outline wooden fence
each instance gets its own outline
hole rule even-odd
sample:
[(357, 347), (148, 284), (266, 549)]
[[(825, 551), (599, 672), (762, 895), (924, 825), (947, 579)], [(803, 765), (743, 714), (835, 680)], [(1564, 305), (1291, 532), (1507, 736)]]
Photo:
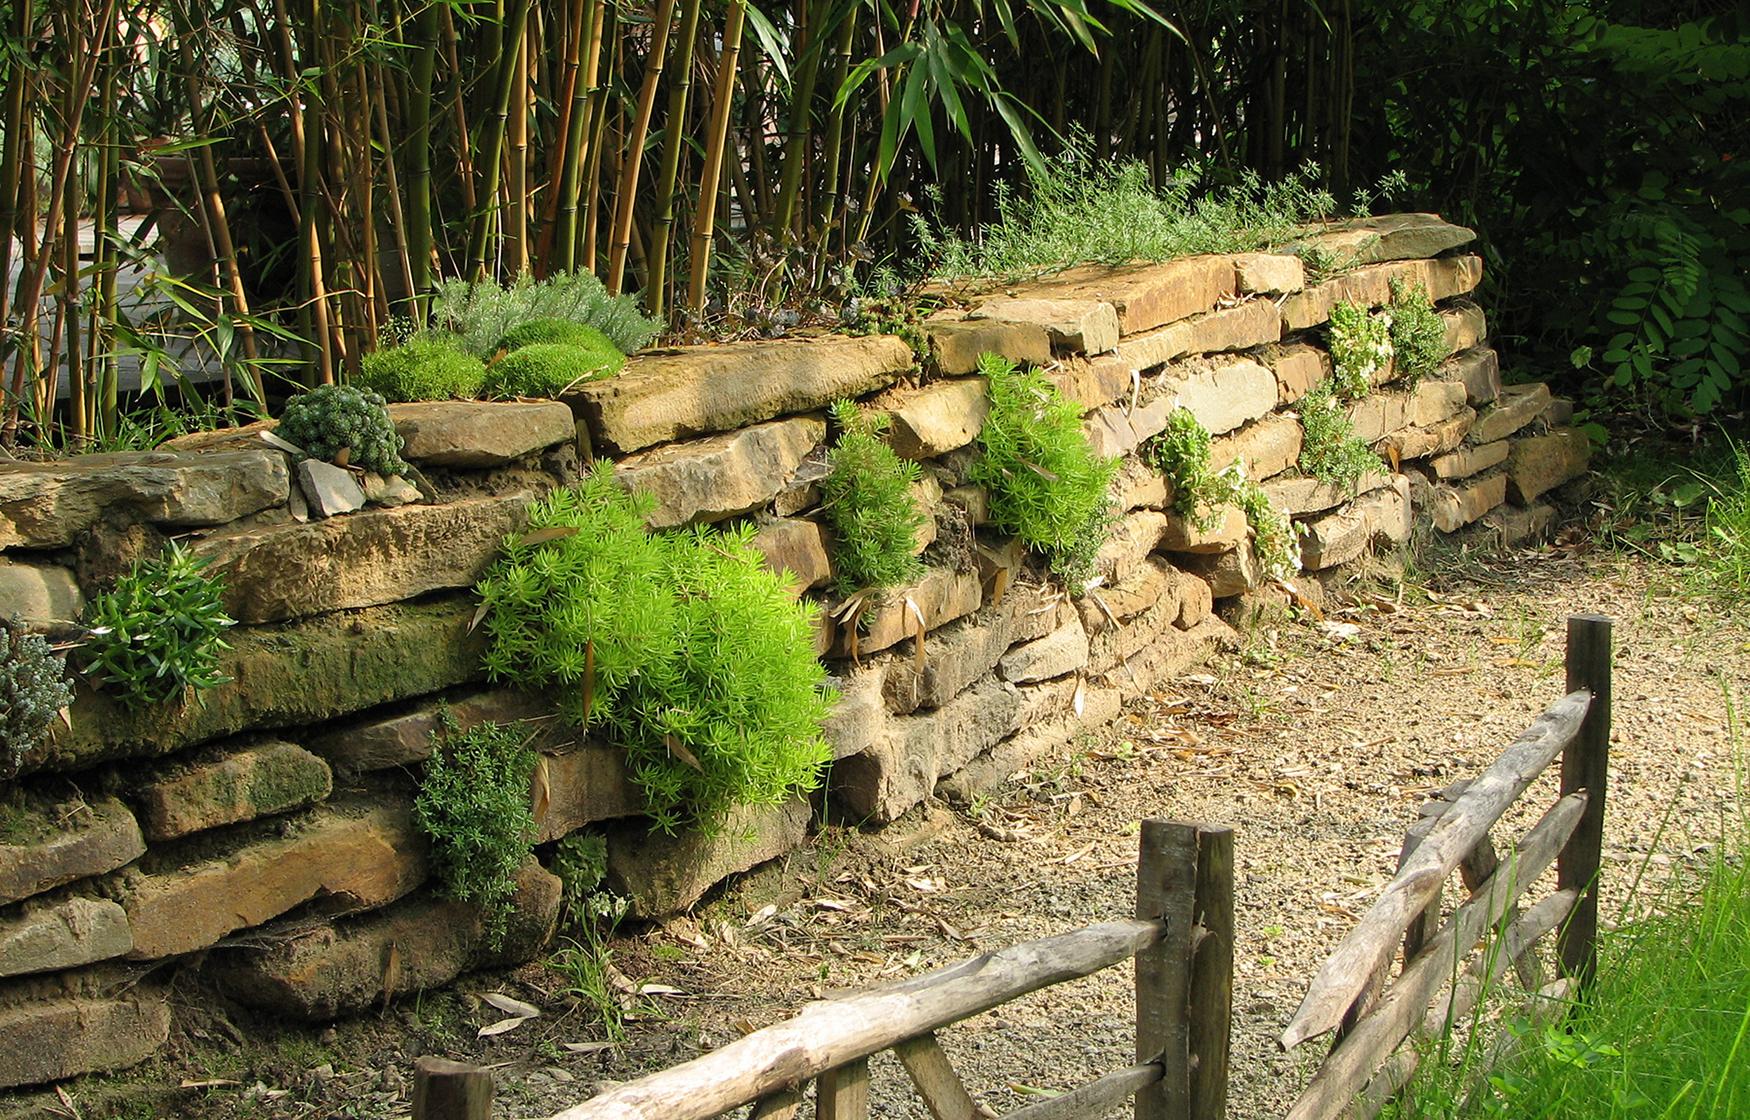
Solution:
[[(1567, 695), (1550, 706), (1481, 776), (1450, 787), (1424, 809), (1404, 840), (1397, 874), (1315, 975), (1280, 1040), (1289, 1049), (1328, 1033), (1336, 1039), (1287, 1120), (1373, 1117), (1416, 1071), (1417, 1050), (1402, 1044), (1418, 1033), (1434, 1034), (1468, 1014), (1485, 987), (1511, 970), (1543, 996), (1570, 996), (1592, 978), (1610, 711), (1610, 622), (1598, 616), (1575, 616), (1568, 621)], [(1064, 1094), (1011, 1112), (1000, 1120), (1063, 1120), (1096, 1116), (1133, 1098), (1136, 1120), (1219, 1120), (1226, 1112), (1232, 986), (1234, 833), (1228, 828), (1150, 820), (1141, 829), (1136, 916), (1001, 949), (886, 987), (809, 1005), (795, 1016), (677, 1066), (619, 1086), (557, 1114), (550, 1120), (704, 1120), (750, 1105), (749, 1120), (795, 1117), (812, 1080), (819, 1120), (861, 1120), (869, 1115), (869, 1057), (892, 1049), (935, 1120), (969, 1120), (988, 1115), (972, 1099), (937, 1041), (936, 1031), (1030, 993), (1134, 960), (1136, 1004), (1136, 1062)], [(413, 1120), (483, 1120), (490, 1115), (490, 1073), (457, 1063), (422, 1058), (416, 1068)], [(1560, 755), (1561, 796), (1504, 856), (1491, 844), (1490, 829)], [(1561, 976), (1544, 986), (1532, 948), (1553, 930)], [(1443, 921), (1442, 890), (1456, 869), (1469, 894)], [(1524, 897), (1553, 861), (1557, 869), (1556, 889), (1530, 906)], [(1473, 950), (1493, 931), (1496, 935), (1482, 954)], [(1400, 944), (1403, 968), (1389, 975)]]

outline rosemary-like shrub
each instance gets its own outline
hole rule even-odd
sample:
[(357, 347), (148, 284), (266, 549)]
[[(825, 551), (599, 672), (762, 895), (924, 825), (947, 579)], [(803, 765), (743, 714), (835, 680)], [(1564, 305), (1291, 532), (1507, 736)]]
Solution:
[(63, 659), (56, 655), (43, 637), (26, 632), (23, 627), (0, 616), (0, 779), (14, 774), (24, 755), (42, 743), (55, 716), (72, 702), (73, 694)]
[(1426, 288), (1420, 285), (1411, 286), (1396, 278), (1390, 281), (1391, 299), (1389, 317), (1390, 340), (1395, 353), (1397, 374), (1412, 385), (1436, 368), (1446, 355), (1445, 324), (1437, 312)]
[(537, 760), (524, 729), (487, 722), (462, 731), (446, 710), (433, 737), (433, 750), (424, 765), (415, 804), (415, 822), (431, 841), (432, 861), (446, 895), (481, 907), (490, 944), (500, 945), (512, 911), (516, 871), (530, 853), (536, 830), (530, 799), (530, 784)]
[(913, 487), (922, 474), (919, 464), (901, 459), (880, 437), (891, 421), (885, 412), (869, 418), (850, 401), (839, 401), (832, 412), (842, 432), (828, 455), (828, 474), (822, 483), (823, 510), (835, 533), (834, 563), (838, 590), (845, 595), (866, 588), (881, 590), (908, 583), (920, 574), (923, 568), (915, 554), (917, 535), (926, 520), (915, 499)]
[(204, 573), (207, 561), (195, 557), (173, 540), (158, 558), (141, 560), (108, 591), (97, 596), (86, 606), (85, 623), (91, 634), (78, 653), (85, 673), (99, 686), (117, 693), (129, 707), (167, 703), (229, 681), (220, 670), (220, 653), (228, 648), (221, 634), (235, 622), (223, 612), (221, 581)]
[(1370, 392), (1377, 375), (1391, 363), (1394, 354), (1389, 317), (1372, 315), (1364, 306), (1342, 301), (1330, 310), (1327, 345), (1333, 362), (1332, 382), (1338, 395), (1346, 400), (1358, 400)]

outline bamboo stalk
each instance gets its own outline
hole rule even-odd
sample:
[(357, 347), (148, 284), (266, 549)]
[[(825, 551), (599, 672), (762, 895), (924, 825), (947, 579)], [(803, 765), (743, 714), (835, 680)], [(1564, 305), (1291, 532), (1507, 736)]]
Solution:
[(485, 127), (485, 142), (479, 146), (480, 156), (479, 163), (486, 173), (485, 187), (479, 192), (480, 208), (477, 212), (469, 252), (469, 275), (476, 280), (484, 278), (489, 244), (499, 216), (497, 210), (513, 88), (519, 69), (517, 65), (532, 0), (512, 0), (510, 16), (494, 67), (495, 79), (491, 118)]
[(634, 118), (625, 145), (623, 166), (616, 193), (606, 286), (610, 293), (620, 293), (633, 222), (634, 205), (644, 154), (644, 149), (658, 85), (663, 72), (671, 21), (676, 9), (676, 0), (657, 0), (657, 10)]
[(704, 304), (719, 185), (725, 156), (741, 37), (746, 15), (746, 0), (730, 0), (729, 12), (722, 34), (722, 48), (718, 59), (711, 119), (707, 134), (707, 146), (699, 191), (699, 202), (693, 225), (687, 307), (697, 314)]
[(678, 43), (679, 51), (676, 61), (677, 80), (671, 91), (666, 109), (663, 163), (660, 170), (657, 196), (658, 214), (652, 234), (649, 256), (649, 276), (646, 286), (646, 302), (654, 316), (662, 319), (666, 305), (667, 264), (674, 217), (674, 201), (678, 183), (678, 170), (683, 147), (688, 102), (692, 78), (692, 59), (702, 4), (700, 0), (683, 0), (684, 4)]

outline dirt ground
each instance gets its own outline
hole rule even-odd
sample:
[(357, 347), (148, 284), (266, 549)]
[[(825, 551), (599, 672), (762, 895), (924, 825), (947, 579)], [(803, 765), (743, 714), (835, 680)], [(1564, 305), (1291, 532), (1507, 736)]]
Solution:
[[(489, 976), (321, 1031), (234, 1023), (195, 990), (184, 993), (186, 1027), (163, 1058), (124, 1077), (87, 1079), (31, 1102), (37, 1116), (405, 1117), (412, 1059), (430, 1053), (495, 1065), (500, 1081), (495, 1117), (545, 1117), (611, 1083), (677, 1062), (788, 1015), (810, 999), (926, 970), (982, 951), (1131, 913), (1138, 819), (1153, 816), (1231, 824), (1237, 829), (1237, 929), (1232, 1117), (1281, 1116), (1321, 1047), (1282, 1056), (1273, 1042), (1316, 966), (1390, 876), (1404, 829), (1433, 790), (1479, 771), (1561, 691), (1564, 617), (1594, 611), (1616, 619), (1616, 715), (1607, 821), (1604, 913), (1611, 919), (1649, 903), (1627, 895), (1638, 870), (1679, 868), (1718, 836), (1722, 815), (1739, 811), (1732, 705), (1750, 695), (1750, 632), (1708, 603), (1664, 592), (1662, 570), (1614, 555), (1554, 547), (1465, 568), (1465, 575), (1362, 596), (1355, 606), (1328, 610), (1324, 622), (1283, 620), (1254, 627), (1243, 650), (1134, 704), (1114, 729), (1084, 739), (971, 806), (934, 806), (878, 836), (829, 826), (805, 849), (741, 883), (690, 918), (626, 932), (613, 946), (613, 964), (640, 994), (621, 1043), (610, 1045), (596, 1014), (565, 992), (566, 979), (541, 965)], [(941, 1033), (943, 1045), (979, 1103), (998, 1115), (1130, 1063), (1133, 1009), (1130, 970), (1122, 967), (1030, 997)], [(875, 1116), (925, 1117), (896, 1061), (875, 1060)], [(480, 997), (503, 992), (543, 1011), (502, 1035), (475, 1037), (505, 1015)], [(1552, 773), (1507, 824), (1522, 824), (1553, 799)]]

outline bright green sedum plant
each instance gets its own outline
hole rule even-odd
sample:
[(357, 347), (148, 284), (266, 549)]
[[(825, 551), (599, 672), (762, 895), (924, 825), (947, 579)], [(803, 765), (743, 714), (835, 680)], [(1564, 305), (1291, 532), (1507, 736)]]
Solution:
[(414, 808), (416, 824), (431, 842), (433, 864), (447, 896), (481, 907), (490, 944), (500, 945), (512, 914), (516, 872), (530, 853), (536, 832), (529, 794), (536, 758), (527, 733), (518, 727), (487, 722), (463, 731), (446, 710), (432, 739), (433, 751), (424, 764)]
[(691, 820), (712, 828), (733, 804), (775, 804), (815, 787), (831, 752), (819, 729), (831, 699), (812, 645), (817, 606), (796, 601), (751, 545), (752, 526), (726, 531), (704, 528), (649, 535), (643, 527), (650, 503), (621, 489), (605, 463), (574, 487), (560, 490), (531, 506), (530, 532), (506, 543), (505, 551), (479, 584), (489, 645), (485, 664), (490, 677), (557, 690), (562, 713), (574, 724), (603, 728), (626, 752), (628, 768), (658, 826), (671, 831)]
[(487, 369), (480, 359), (465, 351), (452, 336), (428, 333), (416, 335), (403, 344), (378, 350), (364, 356), (353, 384), (360, 388), (378, 393), (387, 401), (402, 402), (474, 398), (482, 391)]
[(1391, 299), (1388, 317), (1390, 339), (1395, 357), (1397, 375), (1413, 385), (1437, 367), (1446, 355), (1446, 325), (1439, 315), (1425, 287), (1406, 283), (1394, 277), (1390, 282)]
[(438, 287), (432, 302), (433, 322), (460, 335), (467, 350), (483, 359), (489, 359), (512, 329), (534, 321), (554, 319), (588, 325), (602, 332), (622, 354), (632, 353), (649, 344), (659, 334), (662, 324), (640, 312), (636, 299), (625, 295), (609, 295), (599, 280), (589, 272), (557, 274), (538, 281), (525, 273), (508, 286), (452, 279)]
[(592, 349), (613, 348), (617, 354), (618, 349), (606, 335), (593, 326), (564, 319), (549, 318), (529, 321), (512, 328), (499, 341), (497, 349), (507, 353), (532, 344), (553, 343), (583, 346)]
[(195, 557), (176, 542), (170, 542), (158, 558), (140, 561), (108, 591), (95, 597), (87, 607), (85, 622), (92, 633), (79, 652), (83, 670), (98, 685), (119, 694), (125, 705), (135, 707), (166, 703), (229, 681), (220, 670), (220, 654), (228, 648), (221, 635), (235, 622), (223, 612), (221, 580), (205, 574), (206, 561)]
[(22, 625), (0, 618), (0, 779), (15, 774), (24, 755), (44, 742), (53, 719), (72, 702), (73, 693), (62, 657), (57, 657), (44, 637), (26, 632)]
[(1297, 405), (1304, 434), (1298, 465), (1302, 472), (1329, 484), (1353, 488), (1364, 474), (1380, 469), (1381, 461), (1354, 433), (1352, 424), (1343, 406), (1337, 399), (1332, 382), (1326, 381), (1313, 389)]
[(916, 500), (913, 487), (922, 475), (919, 464), (901, 459), (881, 437), (891, 422), (886, 413), (867, 416), (848, 400), (835, 403), (832, 414), (842, 432), (828, 455), (828, 474), (822, 483), (823, 509), (837, 539), (834, 554), (838, 591), (847, 595), (862, 589), (883, 590), (911, 582), (923, 569), (916, 555), (917, 535), (927, 521)]
[(309, 457), (332, 462), (341, 460), (343, 451), (346, 464), (387, 476), (400, 474), (409, 469), (399, 456), (404, 443), (387, 413), (382, 394), (345, 385), (323, 385), (291, 398), (286, 405), (276, 433), (302, 450)]
[(1347, 302), (1340, 302), (1329, 312), (1328, 347), (1333, 363), (1332, 383), (1338, 396), (1345, 400), (1358, 400), (1365, 396), (1394, 357), (1389, 318), (1373, 315), (1363, 306)]
[(1014, 364), (992, 353), (981, 358), (980, 371), (987, 379), (991, 407), (979, 438), (982, 454), (971, 469), (971, 480), (990, 490), (992, 522), (1017, 536), (1045, 557), (1049, 565), (1078, 594), (1091, 572), (1093, 557), (1106, 537), (1111, 516), (1110, 486), (1118, 461), (1097, 456), (1081, 427), (1081, 410), (1037, 370), (1018, 370)]
[(503, 356), (487, 368), (485, 389), (488, 395), (502, 397), (556, 398), (577, 385), (614, 376), (624, 367), (626, 359), (601, 332), (585, 327), (593, 339), (585, 343), (563, 342), (534, 342), (522, 345)]

